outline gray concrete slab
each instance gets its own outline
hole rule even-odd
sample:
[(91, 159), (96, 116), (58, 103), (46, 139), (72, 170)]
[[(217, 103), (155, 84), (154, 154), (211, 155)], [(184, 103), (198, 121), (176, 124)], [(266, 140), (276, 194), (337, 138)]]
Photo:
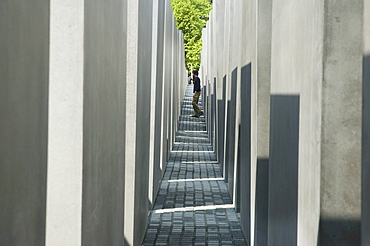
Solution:
[[(323, 83), (322, 88), (323, 93), (322, 110), (321, 162), (320, 199), (320, 245), (360, 245), (361, 195), (361, 132), (362, 110), (362, 80), (363, 48), (362, 43), (363, 31), (362, 26), (363, 16), (363, 1), (346, 2), (342, 1), (335, 3), (328, 1), (325, 6), (325, 18)], [(334, 61), (343, 61), (338, 63)], [(350, 47), (345, 49), (342, 47)]]
[(170, 2), (167, 0), (165, 2), (165, 9), (164, 16), (165, 14), (164, 25), (164, 55), (163, 59), (164, 67), (162, 76), (161, 80), (164, 85), (163, 89), (162, 108), (162, 140), (161, 147), (162, 145), (161, 163), (161, 167), (164, 171), (169, 156), (168, 155), (171, 147), (169, 143), (169, 121), (170, 93), (170, 89), (169, 84), (171, 81), (171, 73), (170, 69), (172, 62), (172, 44), (173, 26), (174, 22)]
[(122, 82), (126, 77), (126, 62), (122, 61), (126, 53), (125, 40), (126, 34), (123, 19), (125, 9), (122, 1), (102, 2), (98, 1), (85, 2), (85, 18), (84, 45), (85, 49), (84, 78), (84, 104), (83, 145), (84, 149), (83, 162), (82, 229), (82, 245), (120, 245), (123, 241), (124, 210), (125, 168), (125, 153), (124, 148), (126, 147), (124, 130), (125, 120), (125, 106), (126, 84)]
[(221, 170), (223, 175), (224, 175), (224, 171), (225, 147), (225, 129), (226, 119), (225, 115), (226, 105), (226, 75), (225, 75), (222, 80), (222, 89), (223, 87), (221, 100), (218, 100), (218, 125), (219, 145), (219, 152), (218, 159), (220, 163), (220, 164), (223, 168)]
[(235, 145), (236, 121), (236, 117), (237, 87), (237, 76), (238, 70), (239, 69), (235, 68), (232, 73), (231, 76), (231, 98), (228, 109), (228, 115), (230, 119), (228, 126), (229, 147), (227, 150), (228, 160), (227, 158), (228, 164), (228, 184), (229, 192), (232, 198), (234, 197), (234, 189), (235, 183), (234, 185), (235, 175), (235, 149), (236, 143)]
[(0, 42), (0, 83), (2, 88), (0, 92), (0, 112), (1, 116), (0, 125), (0, 192), (1, 196), (0, 215), (1, 219), (0, 226), (0, 245), (43, 245), (45, 241), (46, 195), (48, 124), (48, 87), (49, 65), (49, 15), (50, 5), (49, 1), (37, 0), (35, 1), (1, 1), (0, 6), (0, 31), (1, 35)]
[(298, 207), (298, 165), (299, 143), (299, 119), (300, 97), (291, 95), (272, 95), (270, 109), (270, 149), (269, 172), (269, 189), (268, 194), (269, 198), (268, 205), (268, 245), (297, 245)]
[(161, 129), (162, 123), (162, 109), (163, 87), (164, 51), (164, 22), (165, 14), (164, 16), (165, 6), (165, 0), (158, 0), (158, 28), (157, 33), (158, 39), (157, 43), (156, 72), (156, 81), (155, 79), (156, 87), (155, 117), (154, 146), (154, 169), (153, 173), (154, 177), (153, 192), (153, 198), (157, 192), (159, 188), (159, 181), (163, 174), (161, 166), (161, 149), (162, 133)]
[(256, 150), (256, 155), (253, 159), (251, 171), (252, 191), (252, 204), (252, 219), (254, 213), (254, 231), (251, 231), (252, 236), (254, 233), (254, 245), (267, 245), (267, 203), (268, 199), (266, 197), (268, 194), (264, 188), (267, 183), (260, 165), (266, 161), (268, 166), (269, 151), (270, 109), (271, 66), (272, 31), (273, 25), (272, 17), (273, 9), (273, 0), (262, 0), (255, 3), (258, 10), (256, 18), (256, 31), (257, 39), (256, 44), (257, 50), (256, 59), (254, 63), (253, 73), (256, 75), (255, 81), (256, 93), (256, 102), (257, 118), (253, 119), (254, 131), (257, 130), (256, 139), (253, 140)]
[(148, 186), (150, 143), (149, 145), (150, 127), (150, 104), (151, 74), (152, 70), (151, 66), (152, 56), (152, 24), (153, 2), (139, 1), (128, 1), (127, 4), (127, 42), (127, 55), (126, 98), (126, 107), (125, 112), (126, 116), (125, 163), (130, 163), (125, 170), (125, 225), (124, 235), (128, 245), (139, 245), (144, 235), (147, 222), (146, 218), (150, 204), (148, 200)]
[(251, 165), (251, 110), (252, 105), (251, 98), (252, 94), (251, 89), (251, 71), (251, 63), (241, 69), (241, 87), (240, 91), (241, 103), (241, 123), (240, 136), (241, 138), (240, 143), (241, 147), (240, 160), (241, 164), (240, 171), (241, 184), (240, 191), (240, 205), (241, 223), (244, 234), (248, 242), (250, 243), (251, 233)]

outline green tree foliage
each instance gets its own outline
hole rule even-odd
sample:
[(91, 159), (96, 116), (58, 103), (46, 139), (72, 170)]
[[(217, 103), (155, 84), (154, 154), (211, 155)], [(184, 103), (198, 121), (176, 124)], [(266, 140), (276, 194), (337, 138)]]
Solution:
[(171, 4), (176, 21), (177, 28), (183, 32), (184, 37), (185, 55), (186, 69), (190, 72), (192, 68), (198, 71), (200, 67), (202, 44), (202, 30), (206, 25), (209, 18), (209, 13), (212, 7), (210, 0), (171, 0)]

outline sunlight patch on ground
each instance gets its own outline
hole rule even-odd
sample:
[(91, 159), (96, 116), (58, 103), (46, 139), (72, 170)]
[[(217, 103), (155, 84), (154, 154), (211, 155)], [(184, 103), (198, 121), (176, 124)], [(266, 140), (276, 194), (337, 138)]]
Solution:
[(185, 151), (170, 151), (173, 153), (211, 153), (215, 151), (187, 151), (183, 150)]
[(166, 181), (168, 182), (187, 182), (202, 181), (222, 181), (225, 179), (223, 178), (202, 178), (198, 179), (183, 179), (171, 180)]
[(191, 207), (175, 208), (167, 209), (163, 209), (153, 210), (153, 213), (161, 214), (162, 213), (172, 213), (177, 212), (192, 211), (207, 210), (226, 209), (234, 208), (234, 205), (232, 204), (225, 204), (223, 205), (213, 205), (205, 206)]

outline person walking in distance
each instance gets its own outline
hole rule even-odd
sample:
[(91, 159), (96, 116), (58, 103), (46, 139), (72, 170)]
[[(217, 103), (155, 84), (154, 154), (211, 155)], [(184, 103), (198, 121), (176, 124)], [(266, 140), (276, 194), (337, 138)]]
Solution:
[(194, 77), (193, 82), (194, 83), (193, 92), (194, 93), (192, 103), (194, 111), (194, 115), (191, 116), (199, 118), (203, 113), (200, 109), (198, 105), (198, 103), (201, 92), (200, 78), (198, 76), (198, 71), (195, 70), (192, 72)]

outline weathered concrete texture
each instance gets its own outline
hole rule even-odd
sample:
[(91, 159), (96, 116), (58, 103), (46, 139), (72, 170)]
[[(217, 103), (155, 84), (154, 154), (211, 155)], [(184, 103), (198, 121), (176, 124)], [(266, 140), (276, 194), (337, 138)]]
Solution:
[(297, 245), (298, 198), (298, 178), (299, 132), (299, 116), (300, 100), (299, 96), (271, 95), (270, 138), (270, 154), (269, 167), (268, 218), (268, 245)]
[(369, 245), (370, 243), (370, 234), (368, 233), (370, 230), (370, 180), (370, 152), (368, 151), (370, 148), (370, 25), (366, 24), (370, 22), (370, 0), (365, 0), (363, 8), (364, 10), (363, 32), (364, 40), (363, 69), (363, 96), (362, 129), (362, 211), (362, 219), (361, 224), (362, 228), (361, 233), (361, 240), (362, 246)]
[[(362, 110), (362, 57), (363, 53), (362, 44), (363, 28), (362, 30), (363, 2), (359, 0), (350, 2), (344, 1), (335, 2), (327, 1), (325, 5), (325, 20), (322, 97), (321, 174), (320, 219), (320, 245), (360, 245), (361, 195), (361, 132)], [(334, 221), (338, 222), (335, 227), (330, 225)]]
[[(253, 143), (257, 142), (255, 145), (256, 156), (254, 156), (251, 168), (251, 195), (252, 199), (251, 213), (255, 215), (254, 220), (251, 224), (251, 230), (252, 235), (251, 239), (255, 245), (267, 245), (268, 195), (268, 177), (265, 176), (265, 172), (269, 170), (269, 155), (270, 117), (270, 94), (271, 72), (271, 46), (272, 24), (272, 0), (263, 0), (256, 2), (258, 13), (256, 17), (257, 22), (256, 39), (257, 52), (254, 64), (253, 73), (256, 74), (252, 85), (256, 87), (256, 98), (255, 100), (256, 106), (252, 107), (253, 117), (253, 137), (254, 135)], [(257, 137), (255, 132), (257, 130)]]
[(48, 106), (49, 22), (49, 1), (40, 0), (30, 1), (1, 1), (0, 6), (0, 75), (0, 112), (1, 116), (0, 125), (0, 193), (1, 198), (0, 213), (1, 220), (0, 225), (0, 245), (41, 245), (45, 244), (46, 186), (47, 158)]
[(258, 24), (257, 33), (257, 54), (258, 58), (255, 64), (257, 67), (257, 71), (256, 78), (258, 82), (257, 85), (257, 127), (258, 134), (257, 145), (257, 152), (258, 158), (268, 158), (269, 152), (269, 136), (270, 96), (271, 65), (271, 39), (272, 17), (272, 0), (263, 0), (258, 2), (258, 19), (257, 26)]
[(231, 80), (231, 99), (229, 103), (228, 104), (228, 116), (230, 121), (229, 122), (227, 130), (227, 134), (229, 139), (229, 145), (226, 151), (227, 151), (228, 158), (226, 160), (228, 164), (228, 186), (230, 194), (233, 199), (234, 195), (234, 186), (235, 176), (234, 172), (235, 168), (235, 146), (236, 146), (235, 142), (236, 138), (235, 134), (236, 128), (236, 112), (237, 90), (237, 74), (238, 70), (234, 69), (232, 73)]
[(116, 44), (125, 44), (124, 7), (121, 1), (116, 0), (107, 2), (97, 1), (91, 1), (85, 2), (85, 32), (84, 101), (84, 121), (83, 138), (84, 148), (82, 220), (82, 245), (122, 245), (123, 239), (124, 178), (124, 164), (125, 135), (123, 130), (125, 123), (125, 83), (121, 83), (125, 80), (126, 64), (124, 58), (126, 51), (125, 45)]

